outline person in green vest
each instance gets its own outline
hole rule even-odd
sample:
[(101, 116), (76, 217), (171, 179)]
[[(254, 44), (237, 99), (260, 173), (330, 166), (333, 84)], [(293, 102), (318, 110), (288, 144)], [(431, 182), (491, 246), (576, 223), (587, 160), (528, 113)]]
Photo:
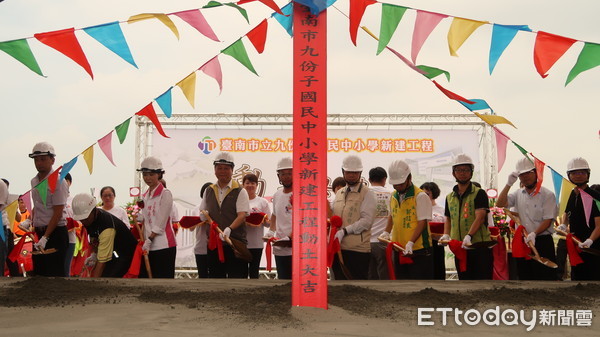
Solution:
[[(455, 157), (452, 167), (452, 173), (457, 183), (450, 194), (446, 197), (444, 234), (440, 240), (462, 240), (462, 248), (467, 249), (467, 269), (462, 272), (457, 267), (459, 280), (492, 279), (493, 265), (493, 259), (492, 250), (486, 247), (475, 248), (471, 247), (475, 243), (490, 241), (490, 235), (487, 226), (487, 214), (489, 207), (487, 195), (484, 190), (474, 185), (471, 181), (473, 176), (474, 166), (472, 159), (467, 154), (460, 154)], [(455, 258), (456, 266), (459, 266), (459, 261)]]
[(401, 160), (393, 161), (388, 169), (389, 175), (389, 183), (395, 188), (390, 201), (390, 213), (386, 230), (379, 236), (384, 239), (399, 243), (405, 249), (404, 254), (409, 255), (413, 262), (405, 261), (398, 258), (394, 258), (394, 268), (397, 279), (433, 279), (433, 266), (432, 243), (428, 223), (432, 216), (432, 204), (427, 194), (419, 188), (413, 184), (411, 171), (409, 165)]

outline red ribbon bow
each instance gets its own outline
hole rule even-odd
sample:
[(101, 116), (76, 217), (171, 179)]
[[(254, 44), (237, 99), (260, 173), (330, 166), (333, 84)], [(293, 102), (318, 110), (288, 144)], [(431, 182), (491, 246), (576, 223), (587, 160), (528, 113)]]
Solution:
[(455, 239), (451, 240), (450, 241), (448, 245), (453, 254), (455, 255), (459, 262), (459, 271), (462, 272), (466, 271), (467, 267), (467, 254), (466, 250), (462, 247), (462, 241), (454, 240)]
[(513, 241), (512, 246), (512, 254), (514, 258), (524, 258), (527, 260), (531, 259), (530, 254), (531, 254), (531, 250), (524, 240), (524, 236), (523, 232), (524, 226), (518, 226), (515, 232)]
[(569, 260), (572, 267), (584, 262), (580, 256), (579, 253), (581, 250), (578, 245), (576, 245), (573, 239), (574, 236), (570, 233), (568, 233), (566, 237), (566, 241), (567, 251), (569, 258)]
[(328, 243), (327, 248), (327, 265), (331, 268), (334, 260), (334, 256), (337, 252), (341, 250), (341, 246), (339, 240), (335, 238), (336, 232), (340, 229), (342, 225), (342, 218), (336, 215), (331, 217), (330, 222), (331, 223)]
[(218, 224), (212, 221), (210, 229), (209, 236), (208, 248), (211, 250), (218, 249), (218, 254), (219, 260), (222, 264), (223, 263), (225, 262), (225, 258), (223, 250), (223, 244), (219, 237)]

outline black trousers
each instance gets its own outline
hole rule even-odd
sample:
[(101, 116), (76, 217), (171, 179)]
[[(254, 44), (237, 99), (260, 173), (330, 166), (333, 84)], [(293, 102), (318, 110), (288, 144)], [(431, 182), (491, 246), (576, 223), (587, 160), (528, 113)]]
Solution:
[(438, 245), (438, 240), (432, 240), (433, 252), (433, 279), (444, 280), (446, 279), (445, 254), (445, 250), (443, 246)]
[[(120, 254), (118, 258), (113, 255), (112, 259), (110, 261), (106, 262), (105, 267), (103, 271), (101, 276), (103, 277), (122, 278), (128, 271), (130, 267), (133, 256), (132, 254)], [(145, 270), (145, 266), (140, 267)]]
[(280, 279), (286, 279), (288, 280), (292, 278), (292, 256), (277, 256), (276, 254), (275, 258), (277, 270), (277, 278)]
[(559, 239), (557, 243), (556, 250), (556, 263), (558, 264), (558, 268), (556, 270), (558, 279), (563, 281), (566, 277), (566, 267), (567, 255), (566, 240), (564, 239)]
[[(532, 259), (527, 260), (524, 258), (517, 258), (517, 265), (519, 280), (557, 280), (557, 274), (555, 269), (547, 267)], [(537, 236), (535, 241), (535, 246), (541, 257), (547, 258), (556, 263), (556, 256), (553, 239), (551, 235), (543, 235), (541, 236)]]
[(218, 256), (218, 250), (208, 250), (208, 264), (209, 278), (248, 278), (248, 262), (237, 258), (234, 253), (232, 248), (224, 243), (223, 248), (225, 259), (223, 263), (220, 262)]
[[(66, 226), (59, 227), (56, 227), (50, 236), (44, 249), (56, 248), (56, 253), (34, 255), (32, 256), (34, 267), (34, 274), (40, 276), (45, 276), (64, 277), (64, 263), (69, 243), (68, 236), (68, 232)], [(37, 227), (35, 230), (36, 234), (41, 238), (45, 232), (46, 227)]]
[(261, 258), (263, 249), (261, 248), (255, 248), (251, 249), (248, 249), (252, 255), (252, 261), (248, 263), (248, 270), (249, 278), (254, 279), (258, 279), (259, 277), (259, 270)]
[[(368, 275), (370, 259), (370, 253), (357, 252), (353, 251), (345, 250), (341, 250), (342, 255), (344, 264), (348, 271), (352, 280), (368, 280)], [(336, 280), (346, 280), (348, 279), (345, 275), (339, 262), (337, 254), (334, 257), (334, 261), (332, 267), (333, 272)]]
[(398, 255), (397, 253), (393, 255), (396, 279), (410, 279), (414, 280), (425, 279), (432, 280), (434, 273), (434, 257), (430, 249), (420, 249), (415, 251), (412, 257), (413, 263), (409, 264), (400, 264)]
[[(463, 272), (458, 271), (459, 280), (483, 280), (487, 279), (491, 281), (493, 273), (493, 254), (491, 249), (487, 248), (476, 248), (467, 250), (467, 269)], [(459, 271), (459, 261), (455, 257), (455, 263), (457, 267)]]
[(198, 277), (201, 278), (208, 278), (208, 255), (206, 254), (195, 254), (195, 256), (197, 267)]
[[(172, 247), (159, 250), (150, 251), (148, 255), (150, 262), (151, 270), (153, 278), (175, 278), (175, 272), (176, 247)], [(144, 263), (142, 263), (140, 270), (139, 278), (147, 278), (148, 276)]]
[(584, 280), (600, 280), (600, 256), (599, 256), (584, 252), (580, 252), (580, 256), (584, 262), (575, 266), (571, 266), (571, 280), (575, 281)]

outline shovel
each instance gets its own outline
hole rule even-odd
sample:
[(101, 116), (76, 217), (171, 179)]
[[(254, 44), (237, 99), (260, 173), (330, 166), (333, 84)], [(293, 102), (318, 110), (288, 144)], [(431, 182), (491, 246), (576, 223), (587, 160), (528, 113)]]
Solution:
[[(225, 237), (225, 241), (233, 250), (235, 257), (248, 262), (252, 262), (252, 255), (247, 248), (247, 245), (240, 241), (234, 238), (229, 237)], [(211, 218), (206, 210), (202, 210), (201, 213), (208, 219), (209, 223), (214, 223), (213, 219)], [(224, 233), (217, 225), (217, 229), (219, 233)]]
[[(584, 252), (589, 253), (598, 256), (600, 256), (600, 251), (594, 248), (579, 248)], [(557, 233), (562, 235), (566, 237), (568, 234), (568, 233), (561, 230), (556, 227), (554, 228)], [(574, 236), (572, 236), (573, 241), (578, 245), (582, 242)]]
[[(483, 241), (472, 243), (468, 245), (467, 244), (465, 249), (487, 248), (491, 248), (497, 245), (497, 241), (492, 240), (490, 241)], [(448, 245), (450, 242), (450, 240), (438, 240), (438, 245)]]
[[(540, 263), (547, 267), (552, 268), (558, 268), (558, 265), (554, 262), (545, 257), (541, 257), (535, 246), (531, 241), (527, 241), (528, 245), (534, 254), (530, 257), (535, 261)], [(509, 210), (505, 208), (504, 210), (507, 215), (513, 220), (514, 220), (517, 225), (522, 226), (520, 219)], [(523, 229), (523, 237), (527, 237), (528, 233), (524, 226)]]
[[(400, 252), (406, 256), (409, 257), (408, 255), (405, 255), (405, 249), (399, 245), (395, 243), (393, 243), (393, 247), (395, 251)], [(379, 241), (387, 244), (391, 243), (391, 241), (386, 239), (380, 238), (378, 238)]]
[(36, 241), (35, 238), (32, 233), (29, 233), (29, 236), (34, 243), (33, 247), (35, 247), (35, 248), (31, 253), (34, 255), (44, 255), (53, 253), (57, 252), (57, 249), (55, 248), (51, 248), (45, 249), (39, 248), (35, 246)]

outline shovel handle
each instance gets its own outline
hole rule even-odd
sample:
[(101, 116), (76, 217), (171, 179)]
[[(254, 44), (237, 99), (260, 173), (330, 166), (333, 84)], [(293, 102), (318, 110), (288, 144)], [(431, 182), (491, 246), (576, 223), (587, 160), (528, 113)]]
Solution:
[[(148, 254), (143, 254), (144, 260), (145, 265), (148, 276), (148, 278), (152, 279), (153, 278), (151, 268), (150, 262)], [(133, 222), (139, 234), (140, 238), (142, 242), (145, 242), (145, 233), (143, 232), (138, 224), (136, 215), (133, 215)]]
[[(393, 246), (395, 250), (403, 253), (404, 255), (405, 253), (405, 249), (399, 245), (395, 243), (393, 243)], [(381, 242), (387, 243), (388, 244), (393, 242), (391, 241), (386, 239), (380, 238), (377, 239)]]

